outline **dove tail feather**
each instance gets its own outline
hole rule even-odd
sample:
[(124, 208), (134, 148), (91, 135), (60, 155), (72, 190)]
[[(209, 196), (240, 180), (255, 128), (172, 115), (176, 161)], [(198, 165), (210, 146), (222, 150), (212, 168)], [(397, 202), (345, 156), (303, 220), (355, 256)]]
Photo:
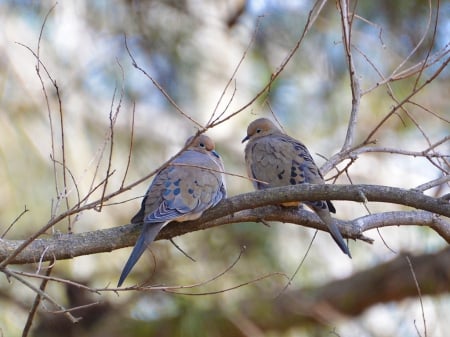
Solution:
[(324, 209), (316, 207), (313, 207), (314, 210), (321, 219), (327, 226), (332, 237), (336, 243), (342, 251), (344, 253), (350, 257), (351, 259), (351, 255), (348, 247), (344, 240), (340, 231), (330, 214), (328, 210), (329, 209)]
[(327, 200), (326, 203), (330, 212), (332, 213), (336, 213), (336, 209), (335, 208), (331, 201)]
[(129, 258), (124, 267), (118, 282), (118, 287), (120, 287), (130, 272), (150, 243), (153, 242), (159, 232), (165, 223), (164, 221), (160, 223), (143, 224), (145, 225), (135, 245)]
[(344, 253), (350, 257), (351, 259), (352, 257), (348, 247), (343, 238), (338, 228), (335, 224), (327, 224), (328, 227), (331, 235), (334, 240), (339, 247), (342, 251)]

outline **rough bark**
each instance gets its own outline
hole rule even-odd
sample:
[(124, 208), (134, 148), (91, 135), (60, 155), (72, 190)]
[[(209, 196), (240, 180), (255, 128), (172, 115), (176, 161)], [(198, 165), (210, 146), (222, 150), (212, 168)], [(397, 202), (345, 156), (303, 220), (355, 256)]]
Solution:
[[(369, 242), (373, 241), (362, 234), (367, 230), (386, 226), (413, 225), (427, 226), (433, 229), (445, 240), (450, 243), (450, 225), (443, 216), (450, 216), (450, 204), (448, 200), (430, 197), (416, 191), (382, 186), (366, 185), (300, 185), (272, 189), (268, 191), (259, 191), (235, 196), (223, 201), (213, 209), (209, 210), (198, 220), (182, 223), (173, 223), (165, 227), (156, 239), (167, 239), (190, 232), (209, 228), (230, 223), (268, 221), (277, 221), (293, 223), (321, 230), (326, 230), (325, 226), (315, 214), (305, 210), (289, 209), (281, 207), (268, 205), (295, 200), (319, 200), (323, 199), (388, 202), (418, 208), (424, 211), (408, 211), (379, 213), (348, 221), (337, 221), (343, 235), (348, 238)], [(21, 264), (72, 258), (78, 256), (106, 252), (133, 245), (140, 231), (140, 225), (125, 225), (108, 229), (76, 234), (61, 234), (57, 236), (33, 240), (29, 245), (8, 263), (12, 264)], [(0, 239), (0, 262), (17, 252), (23, 241)]]

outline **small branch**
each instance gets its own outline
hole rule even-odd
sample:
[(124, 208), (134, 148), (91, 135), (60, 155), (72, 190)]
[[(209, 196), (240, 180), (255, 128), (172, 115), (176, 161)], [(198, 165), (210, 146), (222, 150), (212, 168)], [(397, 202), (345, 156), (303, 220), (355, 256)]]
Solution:
[[(32, 325), (33, 320), (37, 311), (38, 307), (41, 302), (41, 295), (37, 293), (33, 304), (28, 316), (27, 321), (25, 325), (22, 333), (22, 337), (26, 337), (29, 333)], [(41, 280), (41, 284), (39, 289), (43, 292), (45, 291), (45, 288), (48, 282), (48, 278), (45, 278)], [(53, 268), (53, 264), (49, 264), (51, 265), (46, 269), (45, 277), (49, 277), (51, 273)]]
[(441, 177), (423, 184), (416, 187), (415, 190), (422, 192), (435, 187), (449, 182), (450, 180), (450, 175), (445, 175)]
[(130, 140), (126, 167), (120, 187), (121, 188), (123, 188), (125, 184), (125, 181), (127, 177), (131, 162), (132, 153), (134, 141), (135, 118), (135, 109), (136, 105), (134, 101), (133, 103), (132, 114), (130, 132)]
[(14, 278), (23, 284), (37, 294), (42, 298), (50, 302), (51, 303), (60, 310), (64, 312), (66, 317), (73, 323), (77, 323), (79, 320), (79, 318), (76, 318), (62, 306), (58, 304), (55, 300), (46, 293), (23, 278), (15, 274), (17, 273), (6, 268), (2, 270), (4, 271), (3, 272), (10, 277)]
[(432, 144), (425, 149), (421, 151), (414, 151), (388, 147), (370, 146), (369, 145), (376, 143), (375, 141), (364, 143), (342, 152), (342, 151), (334, 155), (326, 161), (324, 165), (320, 169), (324, 175), (328, 173), (331, 169), (344, 160), (347, 159), (354, 161), (358, 155), (366, 153), (386, 153), (402, 155), (413, 157), (440, 158), (441, 159), (446, 157), (450, 158), (449, 154), (434, 152), (432, 150), (450, 140), (450, 136), (446, 136), (441, 139), (433, 144)]
[(392, 108), (390, 112), (381, 120), (369, 134), (363, 142), (364, 143), (370, 142), (372, 138), (379, 130), (384, 123), (394, 114), (407, 102), (409, 102), (412, 98), (429, 84), (432, 83), (447, 66), (450, 61), (450, 57), (445, 59), (439, 67), (434, 72), (424, 83), (413, 90), (402, 100)]
[(29, 211), (29, 208), (28, 210), (25, 204), (24, 209), (11, 223), (5, 231), (1, 234), (0, 238), (3, 239), (5, 236), (9, 231), (25, 213)]
[(321, 12), (327, 2), (326, 0), (317, 0), (314, 4), (308, 15), (304, 28), (301, 34), (294, 47), (290, 50), (285, 58), (281, 63), (279, 67), (271, 74), (271, 78), (267, 82), (262, 89), (261, 89), (254, 95), (252, 99), (236, 110), (229, 115), (220, 120), (218, 120), (210, 124), (209, 127), (211, 128), (221, 124), (228, 120), (237, 115), (248, 108), (262, 96), (271, 88), (272, 84), (280, 75), (284, 70), (295, 54), (299, 49), (304, 39)]
[(224, 97), (226, 92), (231, 84), (246, 57), (250, 49), (254, 42), (257, 33), (259, 29), (260, 21), (260, 17), (257, 20), (256, 26), (253, 33), (249, 43), (248, 44), (242, 55), (231, 76), (225, 86), (208, 121), (207, 124), (208, 125), (215, 122), (221, 118), (225, 113), (230, 105), (236, 91), (236, 87), (235, 86), (233, 94), (224, 110), (215, 118), (218, 109)]
[[(420, 286), (418, 282), (417, 277), (412, 264), (409, 256), (405, 256), (405, 258), (407, 262), (411, 272), (417, 291), (417, 293), (420, 304), (422, 315), (422, 319), (424, 327), (424, 336), (426, 337), (428, 336), (427, 332), (427, 328), (425, 315), (425, 311), (424, 309), (422, 295)], [(416, 329), (417, 331), (418, 333), (418, 329)], [(421, 336), (420, 334), (419, 332), (419, 336)]]
[[(353, 59), (353, 55), (351, 49), (351, 37), (353, 18), (353, 14), (349, 16), (348, 0), (339, 0), (338, 5), (340, 10), (342, 27), (343, 42), (347, 61), (351, 87), (352, 97), (352, 106), (345, 140), (341, 150), (345, 151), (352, 146), (356, 129), (359, 109), (361, 96), (361, 93), (359, 81)], [(355, 9), (351, 12), (354, 13)], [(355, 2), (355, 8), (357, 3)]]
[[(419, 48), (423, 43), (424, 42), (430, 28), (432, 17), (432, 9), (431, 2), (432, 1), (428, 0), (428, 13), (426, 27), (422, 35), (422, 36), (418, 42), (405, 59), (402, 60), (402, 61), (393, 72), (391, 76), (395, 76), (399, 71), (408, 61), (417, 51)], [(429, 55), (428, 55), (426, 59), (423, 60), (423, 64), (425, 65)], [(423, 70), (423, 66), (419, 71), (421, 74)]]
[(203, 130), (203, 126), (192, 118), (192, 117), (185, 113), (172, 98), (156, 80), (141, 67), (138, 65), (133, 55), (130, 50), (128, 45), (126, 36), (125, 35), (124, 41), (126, 50), (132, 62), (133, 67), (142, 72), (153, 84), (163, 95), (172, 106), (183, 116), (192, 122), (198, 127)]
[[(111, 104), (109, 115), (109, 124), (110, 122), (108, 133), (105, 140), (105, 143), (109, 142), (109, 149), (108, 162), (101, 196), (100, 203), (96, 208), (100, 213), (103, 206), (103, 201), (106, 193), (110, 175), (111, 175), (112, 165), (112, 159), (114, 151), (114, 144), (115, 138), (114, 128), (116, 124), (117, 120), (122, 104), (125, 89), (123, 83), (122, 84), (119, 100), (116, 108), (113, 114), (113, 109), (116, 93), (116, 89), (114, 90), (114, 94), (112, 99)], [(122, 71), (122, 81), (124, 82), (123, 70), (121, 66), (119, 62), (119, 66)], [(100, 159), (99, 162), (100, 165)]]
[(398, 211), (381, 213), (368, 215), (355, 220), (353, 222), (355, 226), (360, 227), (363, 232), (372, 229), (393, 226), (422, 226), (429, 227), (438, 233), (446, 242), (450, 244), (450, 223), (435, 214), (426, 211), (422, 211)]

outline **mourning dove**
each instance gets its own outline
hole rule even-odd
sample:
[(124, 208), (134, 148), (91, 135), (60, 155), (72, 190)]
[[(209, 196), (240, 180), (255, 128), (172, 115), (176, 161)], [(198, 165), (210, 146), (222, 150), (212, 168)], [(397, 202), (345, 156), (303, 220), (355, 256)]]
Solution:
[[(253, 182), (256, 189), (261, 189), (306, 183), (313, 184), (325, 184), (322, 175), (304, 144), (293, 138), (285, 134), (270, 120), (265, 118), (260, 118), (249, 124), (247, 131), (247, 135), (241, 142), (248, 141), (245, 150), (245, 159), (247, 166), (247, 170), (249, 178), (256, 179)], [(334, 240), (345, 254), (351, 257), (349, 250), (339, 230), (331, 217), (330, 212), (336, 213), (336, 211), (332, 203), (328, 201), (323, 201), (305, 202), (305, 204), (312, 208), (321, 219), (327, 226)], [(301, 202), (293, 202), (291, 203), (284, 203), (283, 206), (299, 206)]]
[(157, 174), (145, 195), (139, 212), (132, 218), (131, 223), (143, 223), (143, 229), (123, 270), (117, 286), (120, 287), (131, 270), (147, 247), (155, 238), (162, 228), (168, 223), (172, 221), (180, 222), (198, 219), (204, 211), (216, 205), (221, 200), (226, 197), (226, 190), (223, 176), (224, 168), (221, 158), (214, 149), (214, 142), (205, 135), (201, 135), (196, 138), (191, 137), (186, 141), (186, 145), (190, 144), (188, 148), (184, 151), (165, 168)]

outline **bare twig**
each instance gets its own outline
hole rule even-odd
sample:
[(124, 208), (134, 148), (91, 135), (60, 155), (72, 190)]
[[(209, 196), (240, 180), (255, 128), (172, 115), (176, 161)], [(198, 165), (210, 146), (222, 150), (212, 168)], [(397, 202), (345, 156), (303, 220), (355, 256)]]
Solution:
[(15, 271), (15, 275), (25, 276), (25, 277), (38, 279), (45, 280), (68, 285), (73, 286), (77, 288), (89, 291), (93, 290), (89, 287), (81, 283), (75, 282), (65, 278), (63, 278), (47, 275), (43, 275), (35, 273), (31, 273), (22, 271)]
[[(352, 106), (345, 140), (342, 149), (344, 151), (348, 149), (352, 146), (354, 140), (357, 123), (359, 109), (361, 96), (360, 86), (357, 72), (354, 64), (352, 51), (351, 48), (351, 37), (353, 18), (353, 14), (349, 15), (348, 0), (339, 0), (338, 3), (340, 11), (342, 27), (342, 31), (345, 53), (346, 55), (351, 87), (352, 97)], [(356, 12), (353, 8), (352, 13)], [(355, 2), (355, 8), (357, 3)]]
[(193, 262), (196, 262), (196, 260), (183, 250), (172, 238), (170, 239), (169, 240), (176, 249), (179, 250), (182, 254)]
[[(55, 82), (50, 75), (49, 71), (47, 69), (42, 63), (40, 59), (40, 47), (44, 28), (47, 20), (51, 12), (53, 11), (57, 4), (55, 3), (50, 9), (47, 13), (42, 24), (38, 40), (37, 49), (36, 53), (30, 48), (20, 43), (19, 44), (28, 49), (35, 57), (37, 61), (36, 69), (37, 75), (40, 81), (45, 98), (49, 122), (51, 138), (51, 154), (52, 158), (56, 158), (55, 142), (54, 135), (55, 137), (52, 115), (48, 97), (44, 82), (42, 78), (40, 70), (42, 65), (43, 68), (52, 83)], [(57, 197), (60, 195), (58, 184), (57, 173), (55, 162), (53, 169), (55, 188)]]
[[(229, 287), (227, 288), (214, 291), (201, 292), (191, 293), (183, 292), (176, 289), (175, 290), (169, 289), (164, 289), (165, 292), (167, 292), (179, 295), (201, 296), (208, 295), (214, 295), (231, 291), (254, 283), (259, 282), (265, 279), (276, 276), (281, 276), (285, 278), (288, 277), (283, 273), (275, 272), (273, 273), (267, 274), (256, 278), (249, 281), (243, 282), (234, 286)], [(185, 288), (181, 286), (177, 289), (181, 288)]]
[(229, 102), (223, 111), (214, 119), (215, 114), (216, 114), (220, 104), (227, 90), (235, 78), (237, 73), (246, 57), (255, 39), (257, 33), (259, 29), (260, 21), (261, 17), (258, 17), (251, 39), (243, 53), (231, 76), (228, 81), (223, 90), (209, 119), (207, 125), (215, 122), (223, 116), (227, 110), (236, 90), (236, 86), (232, 96)]
[[(58, 188), (57, 191), (57, 196), (64, 198), (66, 205), (66, 209), (70, 209), (69, 202), (67, 197), (68, 189), (66, 170), (67, 165), (66, 161), (65, 144), (64, 117), (61, 98), (59, 88), (56, 81), (51, 78), (47, 70), (45, 69), (48, 77), (51, 81), (56, 93), (57, 101), (58, 99), (59, 122), (61, 137), (61, 150), (62, 162), (63, 192), (62, 194), (58, 193)], [(51, 111), (48, 99), (43, 81), (40, 74), (40, 46), (43, 34), (44, 28), (46, 24), (48, 18), (51, 13), (56, 7), (57, 3), (50, 8), (43, 22), (38, 40), (38, 43), (36, 57), (37, 61), (36, 70), (42, 84), (42, 88), (45, 94), (47, 107), (50, 117)], [(70, 215), (67, 219), (68, 227), (68, 232), (71, 233), (71, 220)], [(51, 134), (52, 140), (52, 144), (54, 144), (54, 133)], [(55, 186), (57, 189), (57, 182), (55, 179)], [(56, 159), (54, 151), (52, 152), (55, 159)], [(57, 176), (56, 170), (54, 175)], [(54, 166), (55, 171), (57, 166)]]
[[(417, 279), (411, 260), (409, 256), (405, 256), (405, 258), (407, 262), (416, 287), (421, 308), (423, 325), (424, 325), (424, 336), (426, 337), (428, 336), (427, 331), (427, 326), (426, 321), (425, 314), (420, 286)], [(419, 332), (419, 336), (421, 336), (420, 334)]]
[(391, 109), (391, 110), (378, 124), (369, 134), (363, 142), (364, 143), (369, 142), (375, 134), (388, 119), (400, 108), (413, 97), (424, 88), (429, 84), (432, 83), (435, 78), (444, 70), (450, 61), (450, 57), (444, 60), (440, 66), (424, 83), (413, 90), (402, 100)]
[[(245, 247), (242, 247), (238, 255), (234, 261), (221, 272), (206, 280), (196, 283), (190, 285), (174, 286), (156, 286), (138, 285), (130, 287), (125, 288), (111, 289), (108, 288), (107, 290), (119, 291), (120, 290), (129, 289), (158, 290), (162, 290), (167, 291), (179, 289), (184, 289), (195, 288), (209, 284), (223, 276), (234, 267), (241, 258), (245, 250)], [(104, 289), (97, 289), (100, 290), (106, 290)]]
[(450, 181), (450, 175), (444, 175), (444, 176), (420, 185), (414, 188), (415, 190), (423, 192), (434, 187), (447, 183)]
[(311, 249), (314, 241), (317, 235), (318, 231), (316, 230), (312, 238), (311, 239), (309, 244), (305, 252), (296, 269), (292, 275), (288, 280), (288, 281), (284, 287), (282, 289), (277, 296), (278, 297), (284, 292), (285, 292), (288, 287), (289, 287), (296, 276), (300, 270), (306, 260), (307, 256), (308, 256)]
[(0, 238), (4, 238), (5, 236), (9, 231), (25, 213), (29, 211), (29, 208), (28, 210), (25, 204), (24, 209), (11, 223), (5, 230), (0, 237)]
[(139, 66), (130, 50), (128, 45), (126, 36), (124, 36), (125, 47), (134, 67), (143, 73), (153, 84), (163, 95), (167, 100), (181, 115), (189, 120), (199, 127), (200, 129), (204, 129), (204, 128), (200, 123), (195, 120), (189, 115), (184, 112), (158, 82), (149, 74), (141, 67)]
[(42, 298), (50, 302), (51, 303), (60, 310), (64, 312), (66, 317), (73, 323), (77, 323), (79, 320), (79, 318), (76, 318), (55, 300), (51, 297), (45, 292), (35, 286), (34, 285), (18, 275), (14, 271), (7, 269), (9, 268), (5, 268), (4, 267), (3, 272), (10, 277), (14, 278), (37, 294)]
[[(120, 111), (124, 94), (124, 88), (122, 83), (119, 101), (116, 108), (113, 114), (113, 106), (115, 98), (115, 94), (116, 90), (114, 91), (114, 95), (112, 100), (111, 105), (109, 116), (109, 123), (110, 121), (109, 130), (109, 134), (106, 140), (109, 141), (110, 146), (109, 153), (108, 161), (102, 192), (99, 205), (95, 209), (100, 212), (102, 209), (103, 203), (103, 199), (106, 193), (109, 177), (111, 175), (112, 159), (114, 147), (114, 129), (117, 119), (118, 115)], [(124, 76), (122, 67), (119, 62), (119, 66), (122, 71), (122, 76)]]
[(126, 167), (120, 188), (124, 188), (125, 182), (127, 176), (131, 161), (133, 146), (134, 136), (135, 116), (135, 102), (133, 102), (132, 115), (131, 121), (130, 136), (130, 141), (128, 153), (127, 163)]
[(423, 60), (408, 68), (394, 75), (387, 76), (381, 75), (381, 73), (374, 64), (368, 57), (368, 56), (355, 46), (353, 46), (368, 62), (376, 71), (380, 75), (381, 81), (377, 81), (374, 85), (362, 91), (361, 95), (363, 96), (371, 92), (375, 89), (390, 82), (394, 82), (408, 78), (418, 73), (422, 68), (427, 69), (444, 59), (446, 55), (450, 53), (450, 50), (448, 49), (449, 45), (447, 45), (439, 51), (433, 54), (430, 58), (426, 64)]
[[(31, 309), (30, 310), (27, 320), (22, 333), (22, 337), (26, 337), (29, 334), (34, 317), (39, 305), (41, 301), (41, 297), (40, 294), (36, 294), (36, 296), (33, 304)], [(46, 286), (49, 280), (45, 278), (41, 280), (41, 284), (39, 289), (43, 292), (45, 291)], [(51, 273), (53, 268), (51, 263), (51, 265), (46, 269), (45, 277), (46, 275), (48, 277)]]
[[(397, 66), (392, 73), (392, 75), (395, 75), (408, 61), (416, 52), (423, 43), (427, 35), (430, 28), (432, 16), (432, 11), (431, 0), (428, 0), (428, 13), (426, 26), (421, 38), (415, 46), (411, 51), (406, 58), (403, 59), (401, 63)], [(426, 63), (426, 59), (424, 63), (425, 64)], [(416, 89), (417, 87), (413, 88)]]
[(259, 90), (253, 97), (253, 98), (229, 115), (220, 120), (215, 121), (208, 126), (211, 128), (221, 124), (232, 118), (248, 108), (269, 90), (272, 84), (280, 75), (284, 70), (295, 54), (299, 49), (304, 39), (321, 12), (327, 1), (325, 0), (317, 0), (314, 4), (308, 15), (306, 23), (302, 32), (294, 47), (289, 51), (287, 55), (278, 68), (272, 73), (271, 77), (261, 90)]

